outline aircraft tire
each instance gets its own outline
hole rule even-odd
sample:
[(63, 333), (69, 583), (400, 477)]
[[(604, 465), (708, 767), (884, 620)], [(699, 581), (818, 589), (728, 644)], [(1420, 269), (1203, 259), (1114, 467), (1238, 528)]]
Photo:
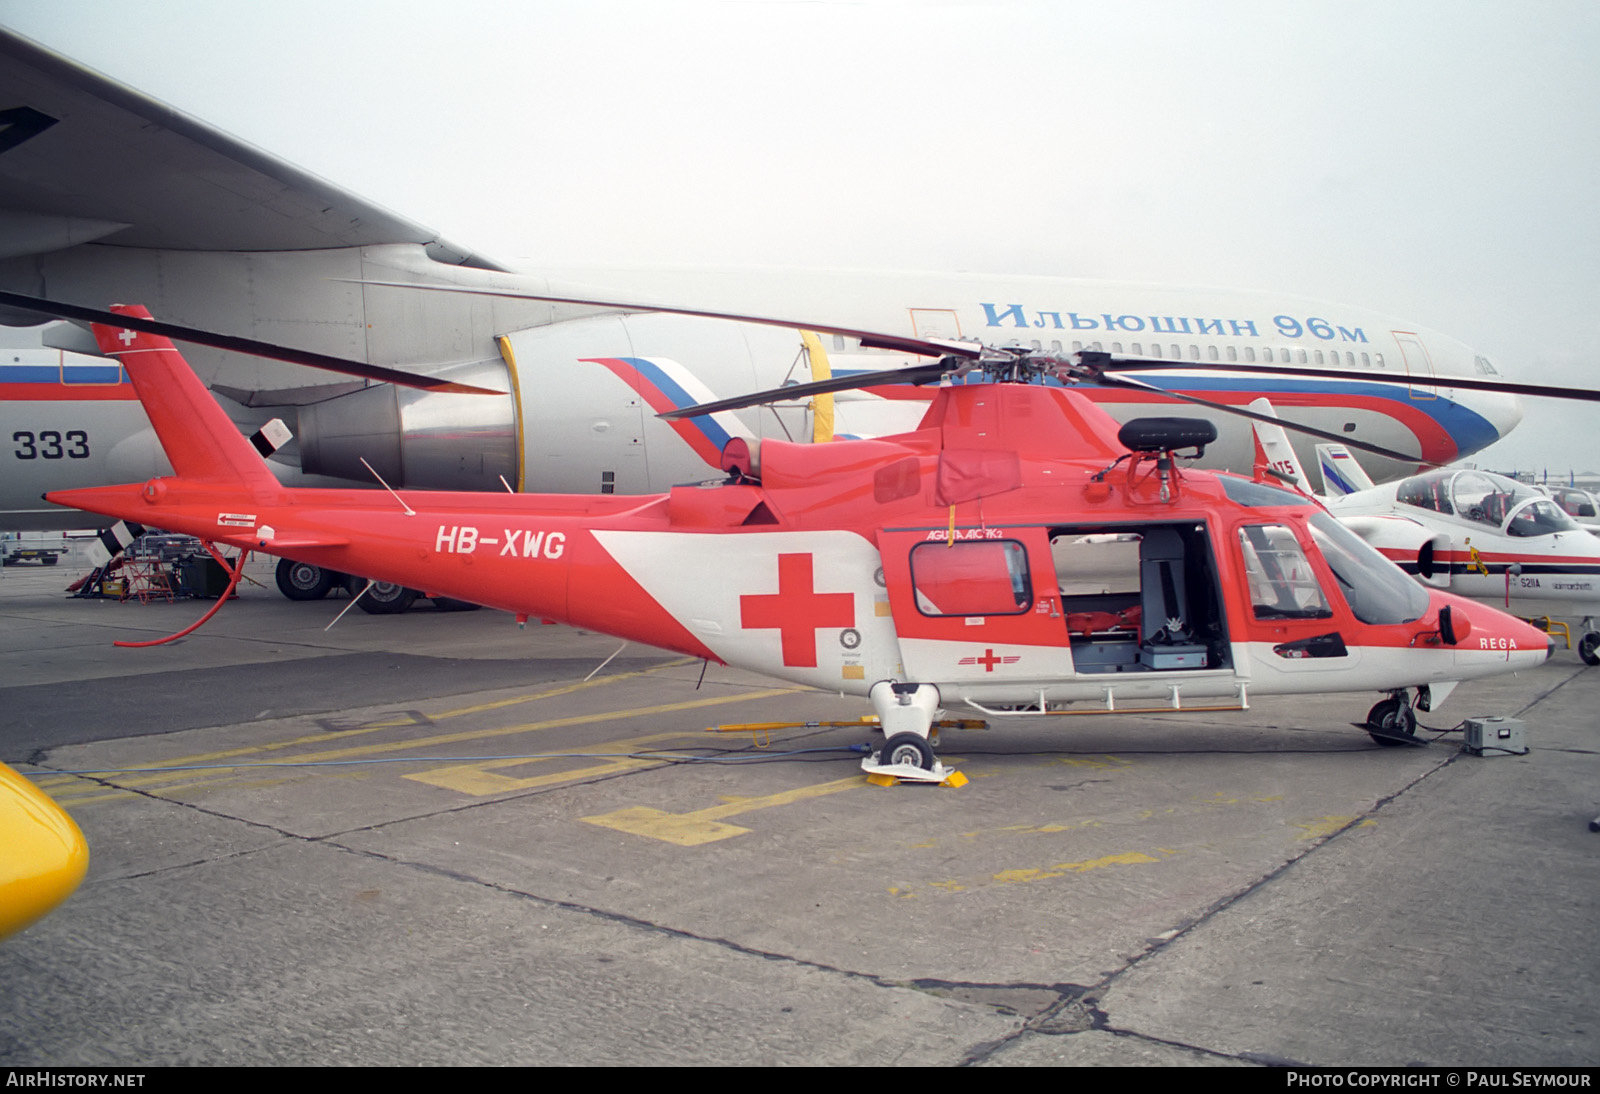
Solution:
[(1583, 636), (1578, 645), (1578, 652), (1582, 660), (1588, 665), (1593, 666), (1600, 665), (1600, 633), (1590, 632)]
[(932, 748), (927, 739), (915, 733), (906, 732), (894, 735), (886, 741), (880, 753), (879, 765), (889, 765), (908, 763), (929, 771), (933, 770), (936, 762)]
[(1399, 747), (1415, 743), (1415, 719), (1409, 706), (1394, 697), (1375, 704), (1369, 712), (1366, 722), (1369, 734), (1375, 742), (1384, 747)]
[(407, 611), (415, 600), (421, 595), (418, 591), (391, 583), (379, 582), (358, 599), (358, 605), (368, 614), (398, 614)]
[(323, 599), (334, 585), (334, 577), (329, 571), (313, 565), (282, 559), (277, 565), (275, 575), (276, 584), (283, 595), (292, 601), (307, 601)]

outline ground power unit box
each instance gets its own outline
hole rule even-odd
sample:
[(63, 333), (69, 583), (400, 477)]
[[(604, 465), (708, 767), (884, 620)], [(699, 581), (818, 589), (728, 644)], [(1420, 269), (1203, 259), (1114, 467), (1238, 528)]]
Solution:
[(1464, 750), (1483, 756), (1506, 755), (1525, 755), (1528, 751), (1525, 741), (1523, 723), (1516, 719), (1496, 717), (1484, 717), (1464, 721)]

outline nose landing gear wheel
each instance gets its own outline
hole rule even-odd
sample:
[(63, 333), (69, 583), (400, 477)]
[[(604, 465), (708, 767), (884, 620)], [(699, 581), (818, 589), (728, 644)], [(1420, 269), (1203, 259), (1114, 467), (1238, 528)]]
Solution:
[(1372, 707), (1367, 717), (1366, 728), (1375, 742), (1384, 747), (1419, 746), (1424, 743), (1415, 736), (1416, 725), (1414, 713), (1407, 703), (1397, 698), (1390, 698), (1379, 702)]
[(901, 764), (908, 764), (933, 772), (935, 765), (935, 759), (933, 751), (926, 738), (914, 733), (907, 732), (894, 735), (888, 739), (880, 753), (879, 763), (885, 766)]
[(1593, 666), (1600, 665), (1600, 633), (1591, 632), (1584, 635), (1578, 646), (1578, 652), (1582, 660), (1588, 665)]

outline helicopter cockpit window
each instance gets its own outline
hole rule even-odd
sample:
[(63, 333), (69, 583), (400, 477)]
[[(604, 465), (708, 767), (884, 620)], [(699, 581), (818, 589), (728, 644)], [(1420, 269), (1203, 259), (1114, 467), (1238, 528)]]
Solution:
[(1240, 541), (1254, 614), (1258, 619), (1327, 618), (1333, 614), (1310, 564), (1291, 530), (1283, 525), (1249, 525), (1240, 529)]
[(1032, 587), (1026, 551), (1021, 543), (1010, 539), (953, 543), (933, 542), (918, 544), (911, 552), (912, 579), (918, 610), (929, 616), (971, 616), (1021, 614), (1032, 607)]
[(1297, 492), (1232, 475), (1219, 475), (1219, 480), (1227, 497), (1240, 504), (1250, 507), (1282, 506), (1289, 505), (1304, 506), (1313, 504), (1309, 498)]
[(1509, 535), (1521, 537), (1540, 536), (1557, 532), (1579, 530), (1580, 526), (1559, 506), (1554, 501), (1540, 498), (1524, 504), (1513, 511), (1505, 529)]
[(1339, 584), (1340, 591), (1357, 619), (1365, 623), (1386, 625), (1413, 622), (1427, 612), (1430, 602), (1426, 591), (1402, 570), (1359, 537), (1326, 513), (1318, 513), (1311, 518), (1312, 536)]

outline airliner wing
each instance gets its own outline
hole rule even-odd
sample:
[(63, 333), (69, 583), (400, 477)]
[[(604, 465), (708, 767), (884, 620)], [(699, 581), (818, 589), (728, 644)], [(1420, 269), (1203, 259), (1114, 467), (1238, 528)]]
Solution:
[(436, 261), (499, 270), (505, 267), (440, 238), (438, 234), (4, 28), (0, 28), (0, 259), (42, 253), (95, 240), (111, 245), (167, 250), (236, 251), (293, 251), (395, 243), (420, 243)]

